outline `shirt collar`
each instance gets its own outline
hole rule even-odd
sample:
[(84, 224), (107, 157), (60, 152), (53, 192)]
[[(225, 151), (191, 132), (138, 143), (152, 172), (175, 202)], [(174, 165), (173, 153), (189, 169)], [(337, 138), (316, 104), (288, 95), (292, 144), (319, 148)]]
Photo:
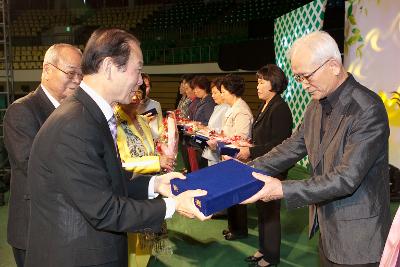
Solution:
[(80, 85), (81, 88), (94, 100), (101, 110), (105, 117), (107, 121), (107, 123), (114, 114), (113, 111), (113, 109), (94, 89), (90, 87), (82, 81)]
[(320, 103), (324, 112), (328, 115), (330, 114), (332, 110), (336, 105), (339, 99), (340, 95), (343, 90), (344, 86), (345, 88), (349, 82), (350, 74), (349, 76), (339, 87), (326, 97), (322, 99), (319, 100)]
[(51, 102), (56, 109), (60, 104), (59, 101), (56, 100), (49, 92), (42, 83), (41, 86), (45, 94)]

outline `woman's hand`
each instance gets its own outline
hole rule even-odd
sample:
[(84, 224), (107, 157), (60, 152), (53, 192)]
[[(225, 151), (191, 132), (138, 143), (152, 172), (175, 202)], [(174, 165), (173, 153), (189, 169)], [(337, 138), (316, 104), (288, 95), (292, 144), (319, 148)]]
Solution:
[(160, 158), (160, 165), (161, 169), (166, 171), (168, 172), (173, 170), (175, 162), (174, 158), (163, 155), (161, 155)]
[(250, 158), (250, 152), (249, 147), (240, 147), (240, 151), (239, 152), (236, 156), (236, 160), (237, 159), (241, 161), (245, 161), (244, 162), (249, 160)]
[(151, 114), (153, 113), (147, 113), (142, 116), (146, 119), (147, 123), (148, 122), (152, 121), (155, 117), (156, 116)]
[(217, 146), (217, 141), (215, 139), (211, 139), (207, 141), (207, 143), (210, 149), (214, 151), (216, 150)]

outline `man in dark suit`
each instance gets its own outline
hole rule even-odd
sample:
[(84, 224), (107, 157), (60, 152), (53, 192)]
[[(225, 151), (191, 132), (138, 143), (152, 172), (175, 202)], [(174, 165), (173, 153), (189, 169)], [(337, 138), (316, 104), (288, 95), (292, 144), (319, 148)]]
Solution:
[(50, 47), (47, 51), (44, 58), (42, 76), (40, 85), (36, 90), (12, 103), (7, 110), (4, 119), (4, 140), (6, 148), (8, 152), (12, 175), (11, 179), (8, 223), (7, 236), (9, 244), (13, 247), (13, 252), (17, 266), (24, 266), (25, 251), (27, 244), (27, 235), (29, 220), (29, 208), (28, 201), (30, 197), (27, 182), (28, 178), (27, 173), (29, 156), (34, 138), (42, 125), (48, 117), (64, 98), (69, 95), (78, 87), (82, 77), (80, 68), (82, 53), (78, 48), (68, 44), (57, 44)]
[[(122, 266), (127, 266), (127, 245), (126, 232), (159, 231), (165, 218), (170, 218), (176, 209), (189, 217), (205, 218), (194, 205), (193, 196), (204, 195), (203, 191), (187, 191), (175, 197), (171, 197), (170, 178), (177, 177), (184, 178), (180, 173), (173, 173), (151, 177), (137, 177), (128, 182), (126, 175), (123, 171), (116, 147), (116, 124), (112, 106), (116, 103), (129, 104), (133, 96), (142, 82), (141, 73), (143, 58), (138, 39), (123, 30), (113, 29), (99, 29), (93, 33), (86, 45), (82, 60), (83, 81), (78, 89), (50, 116), (37, 135), (33, 144), (28, 168), (29, 182), (31, 189), (31, 211), (26, 266)], [(161, 194), (170, 198), (158, 199), (147, 199)]]
[(289, 52), (294, 77), (311, 96), (312, 100), (306, 110), (303, 122), (292, 136), (268, 153), (250, 162), (252, 166), (264, 170), (273, 176), (288, 168), (308, 154), (312, 170), (311, 178), (304, 180), (280, 181), (275, 178), (254, 173), (255, 177), (265, 182), (265, 187), (244, 203), (250, 203), (260, 199), (266, 201), (284, 198), (289, 209), (310, 205), (310, 238), (319, 227), (320, 231), (319, 253), (322, 266), (377, 266), (381, 256), (390, 225), (388, 159), (388, 142), (389, 130), (387, 114), (384, 105), (377, 94), (358, 83), (342, 66), (340, 52), (333, 38), (324, 32), (314, 32), (295, 41)]

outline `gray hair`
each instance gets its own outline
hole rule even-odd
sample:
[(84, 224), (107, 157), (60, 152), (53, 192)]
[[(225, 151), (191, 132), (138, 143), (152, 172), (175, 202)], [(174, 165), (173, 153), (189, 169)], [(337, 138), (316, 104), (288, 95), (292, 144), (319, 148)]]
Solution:
[(72, 45), (64, 43), (57, 43), (59, 44), (55, 44), (49, 47), (45, 54), (43, 63), (50, 63), (56, 65), (57, 65), (59, 60), (62, 56), (60, 53), (64, 48), (68, 48), (75, 49), (81, 56), (82, 54), (82, 53), (80, 49)]
[(299, 49), (299, 51), (305, 48), (313, 51), (313, 55), (310, 60), (312, 64), (320, 64), (327, 60), (331, 58), (335, 60), (341, 64), (342, 62), (341, 55), (337, 44), (335, 40), (327, 33), (323, 31), (316, 31), (301, 37), (295, 41), (287, 53), (287, 57), (290, 62), (292, 57)]

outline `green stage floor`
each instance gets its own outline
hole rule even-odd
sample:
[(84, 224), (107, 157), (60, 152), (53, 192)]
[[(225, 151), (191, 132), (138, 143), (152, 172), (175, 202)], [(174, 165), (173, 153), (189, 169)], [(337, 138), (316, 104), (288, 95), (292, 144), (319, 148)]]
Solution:
[[(169, 266), (173, 267), (206, 266), (249, 266), (242, 260), (247, 256), (253, 253), (258, 247), (256, 210), (254, 205), (249, 205), (248, 212), (249, 237), (238, 241), (226, 241), (221, 234), (222, 230), (226, 228), (227, 224), (226, 219), (214, 219), (203, 222), (184, 218), (179, 215), (175, 215), (171, 220), (168, 220), (169, 246), (172, 247), (172, 254), (158, 255), (157, 258), (152, 257), (149, 262), (148, 266), (153, 267)], [(282, 229), (281, 266), (302, 266), (307, 267), (318, 266), (317, 237), (309, 241), (307, 237), (308, 227), (308, 208), (302, 208), (288, 212), (282, 204), (281, 216)], [(8, 206), (0, 207), (0, 267), (15, 267), (10, 247), (6, 242), (6, 227)], [(309, 177), (304, 169), (300, 167), (295, 167), (289, 171), (289, 179), (303, 179)], [(400, 203), (392, 203), (391, 208), (393, 217)]]

